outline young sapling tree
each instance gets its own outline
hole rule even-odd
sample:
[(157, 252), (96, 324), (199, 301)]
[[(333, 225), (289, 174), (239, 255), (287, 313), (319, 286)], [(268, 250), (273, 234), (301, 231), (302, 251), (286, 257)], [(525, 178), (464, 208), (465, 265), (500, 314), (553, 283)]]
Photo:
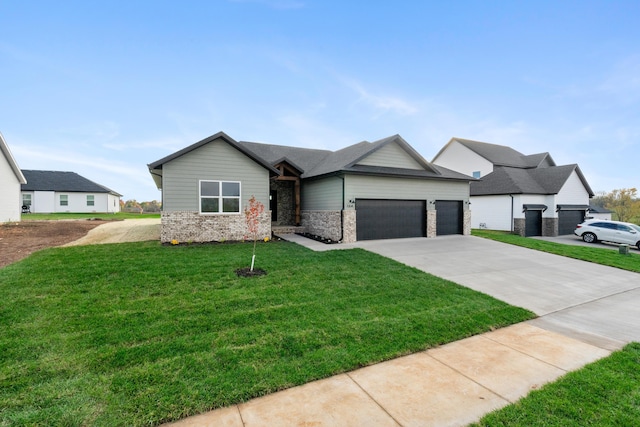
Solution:
[(260, 217), (264, 211), (264, 205), (260, 202), (256, 200), (255, 196), (252, 195), (249, 201), (249, 205), (244, 207), (244, 212), (249, 236), (253, 238), (253, 250), (250, 271), (253, 271), (254, 267), (256, 250), (256, 245), (259, 231)]

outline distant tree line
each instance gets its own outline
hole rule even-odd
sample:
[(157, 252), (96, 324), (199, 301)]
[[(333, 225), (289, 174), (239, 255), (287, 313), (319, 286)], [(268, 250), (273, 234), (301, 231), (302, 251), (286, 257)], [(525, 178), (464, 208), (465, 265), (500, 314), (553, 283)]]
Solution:
[(612, 212), (612, 219), (625, 222), (640, 223), (640, 200), (638, 196), (636, 188), (625, 188), (614, 190), (608, 193), (602, 192), (598, 193), (592, 200), (592, 204), (606, 208)]
[(160, 212), (162, 207), (160, 202), (156, 200), (144, 202), (139, 202), (134, 199), (124, 201), (120, 200), (121, 211), (127, 212), (148, 213), (156, 212)]

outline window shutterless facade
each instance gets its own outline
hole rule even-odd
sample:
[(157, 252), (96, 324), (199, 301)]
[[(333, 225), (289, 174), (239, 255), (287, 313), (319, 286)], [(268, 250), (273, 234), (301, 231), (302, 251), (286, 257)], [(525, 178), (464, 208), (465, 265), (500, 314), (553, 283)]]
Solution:
[(231, 181), (215, 181), (201, 180), (199, 183), (200, 213), (210, 214), (223, 213), (240, 213), (241, 182)]
[(60, 206), (68, 206), (68, 195), (61, 195), (60, 194), (59, 199)]
[(31, 206), (32, 202), (32, 195), (27, 193), (23, 193), (22, 196), (22, 204), (25, 206)]
[(89, 206), (94, 206), (95, 204), (95, 196), (93, 195), (87, 195), (86, 198), (86, 205)]

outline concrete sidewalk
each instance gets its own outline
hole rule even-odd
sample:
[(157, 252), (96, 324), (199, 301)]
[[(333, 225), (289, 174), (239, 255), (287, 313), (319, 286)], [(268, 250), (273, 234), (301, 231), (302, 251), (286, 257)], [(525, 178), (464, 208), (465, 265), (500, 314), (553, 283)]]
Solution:
[(609, 351), (526, 323), (522, 323), (431, 349), (275, 393), (240, 404), (184, 419), (170, 425), (176, 427), (224, 426), (232, 427), (275, 426), (463, 426), (478, 420), (485, 414), (509, 404), (570, 371), (608, 355)]
[[(635, 293), (640, 291), (636, 274), (468, 236), (455, 236), (432, 239), (404, 239), (328, 245), (295, 235), (280, 236), (316, 251), (361, 248), (372, 251), (534, 311), (542, 317), (530, 321), (360, 369), (182, 420), (173, 426), (463, 426), (478, 420), (485, 414), (516, 401), (544, 384), (605, 356), (635, 337), (639, 316), (625, 308), (625, 304), (636, 307)], [(598, 320), (597, 329), (581, 318), (590, 316)], [(623, 317), (612, 315), (611, 310), (619, 310)]]

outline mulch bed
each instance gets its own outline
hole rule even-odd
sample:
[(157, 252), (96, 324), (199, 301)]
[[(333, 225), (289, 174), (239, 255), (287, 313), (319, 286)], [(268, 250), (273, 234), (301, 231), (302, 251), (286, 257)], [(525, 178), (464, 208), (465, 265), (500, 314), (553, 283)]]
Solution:
[(235, 271), (238, 276), (243, 277), (253, 277), (266, 275), (268, 273), (264, 270), (259, 268), (254, 268), (252, 272), (249, 266), (244, 268), (238, 269)]
[(305, 232), (306, 233), (295, 233), (297, 234), (310, 239), (318, 241), (325, 244), (337, 244), (340, 242), (338, 241), (324, 238), (324, 237)]

